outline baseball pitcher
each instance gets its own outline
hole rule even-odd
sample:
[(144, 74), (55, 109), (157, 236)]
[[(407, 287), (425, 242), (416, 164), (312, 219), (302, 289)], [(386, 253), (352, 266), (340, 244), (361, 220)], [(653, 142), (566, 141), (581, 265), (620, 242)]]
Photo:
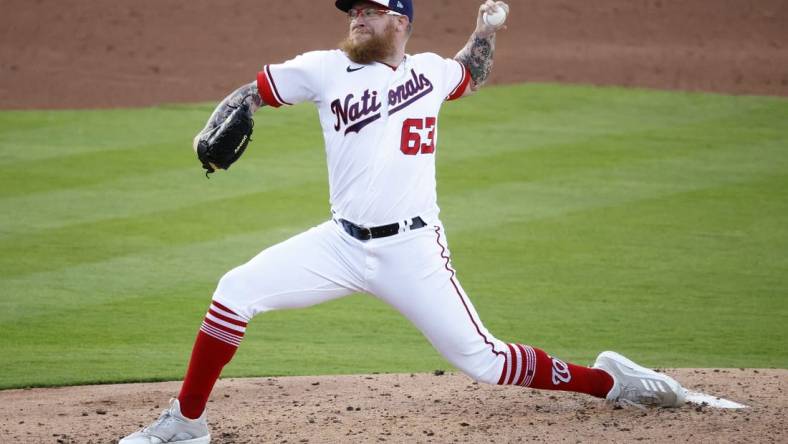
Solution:
[(451, 59), (431, 53), (406, 54), (406, 44), (416, 25), (413, 0), (336, 0), (336, 7), (345, 14), (349, 24), (348, 34), (339, 49), (308, 52), (282, 63), (264, 65), (255, 80), (227, 96), (211, 115), (204, 129), (194, 138), (194, 149), (207, 174), (228, 167), (242, 155), (252, 133), (254, 112), (265, 105), (276, 108), (309, 101), (317, 107), (325, 143), (329, 179), (331, 219), (264, 251), (221, 277), (199, 331), (179, 395), (155, 422), (121, 440), (121, 444), (210, 443), (205, 406), (223, 367), (231, 360), (252, 317), (272, 310), (307, 307), (358, 292), (368, 293), (387, 303), (412, 322), (446, 360), (473, 379), (485, 383), (579, 392), (614, 402), (623, 401), (646, 405), (677, 406), (683, 402), (684, 391), (675, 380), (640, 366), (614, 352), (603, 352), (591, 368), (568, 363), (527, 344), (501, 341), (486, 329), (455, 273), (436, 197), (435, 158), (440, 147), (440, 106), (474, 93), (485, 83), (491, 71), (497, 31), (501, 30), (509, 7), (505, 2), (488, 0), (479, 6), (475, 30), (465, 46)]

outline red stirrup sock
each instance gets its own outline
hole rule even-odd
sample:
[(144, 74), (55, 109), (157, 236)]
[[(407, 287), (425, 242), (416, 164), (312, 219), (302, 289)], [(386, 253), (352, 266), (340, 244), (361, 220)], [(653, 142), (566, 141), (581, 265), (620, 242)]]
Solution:
[(550, 356), (540, 349), (517, 343), (508, 345), (504, 367), (498, 385), (518, 385), (538, 389), (570, 391), (588, 394), (603, 399), (613, 387), (613, 379), (608, 373), (602, 370), (571, 364)]
[(232, 359), (244, 335), (248, 320), (213, 300), (211, 305), (196, 338), (189, 364), (178, 399), (180, 404), (181, 413), (188, 418), (195, 419), (199, 417), (204, 410), (213, 387), (220, 375), (223, 367)]

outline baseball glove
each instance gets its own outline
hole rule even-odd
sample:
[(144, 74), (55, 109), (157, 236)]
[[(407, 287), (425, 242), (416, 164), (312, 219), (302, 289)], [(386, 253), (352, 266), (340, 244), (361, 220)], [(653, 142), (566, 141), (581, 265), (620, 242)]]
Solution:
[(251, 140), (254, 123), (248, 104), (243, 102), (235, 108), (222, 124), (214, 128), (199, 138), (196, 148), (197, 156), (206, 172), (206, 176), (218, 169), (227, 169), (240, 158)]

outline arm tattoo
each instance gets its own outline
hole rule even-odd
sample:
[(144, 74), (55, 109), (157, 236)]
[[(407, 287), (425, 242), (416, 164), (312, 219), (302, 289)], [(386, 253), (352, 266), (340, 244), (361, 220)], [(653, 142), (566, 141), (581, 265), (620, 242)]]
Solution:
[(249, 105), (250, 109), (253, 113), (265, 104), (259, 94), (256, 81), (242, 86), (226, 97), (215, 109), (201, 133), (205, 133), (220, 125), (232, 112), (236, 108), (244, 101)]
[(458, 52), (454, 59), (461, 63), (469, 69), (472, 80), (471, 86), (472, 90), (477, 90), (487, 79), (492, 69), (495, 46), (495, 33), (486, 36), (482, 36), (477, 33), (473, 33), (465, 47)]

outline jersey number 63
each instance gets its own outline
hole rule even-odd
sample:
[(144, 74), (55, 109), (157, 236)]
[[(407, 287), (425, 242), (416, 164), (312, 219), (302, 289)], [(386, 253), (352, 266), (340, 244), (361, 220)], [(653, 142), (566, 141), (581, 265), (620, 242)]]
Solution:
[[(408, 118), (403, 122), (401, 142), (401, 150), (405, 155), (432, 154), (435, 150), (435, 135), (437, 118), (433, 117), (427, 117), (425, 118)], [(424, 129), (426, 132), (426, 137), (422, 137)]]

